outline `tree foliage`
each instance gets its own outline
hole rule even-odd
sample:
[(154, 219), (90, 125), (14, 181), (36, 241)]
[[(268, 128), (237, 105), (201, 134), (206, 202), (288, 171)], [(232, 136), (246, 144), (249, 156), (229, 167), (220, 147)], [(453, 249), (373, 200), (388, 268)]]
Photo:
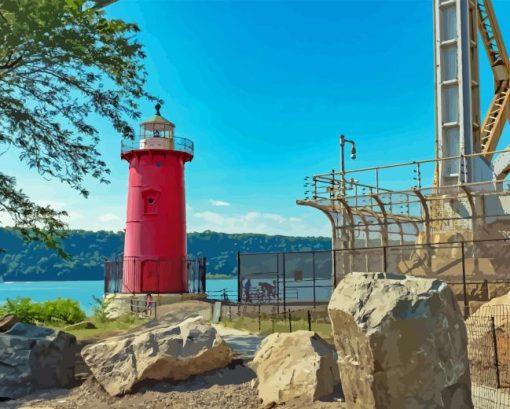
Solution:
[[(7, 251), (0, 255), (0, 275), (6, 281), (82, 280), (102, 280), (104, 276), (104, 260), (112, 258), (123, 251), (124, 234), (104, 231), (95, 232), (71, 230), (63, 243), (64, 249), (72, 257), (63, 261), (53, 252), (35, 243), (25, 245), (16, 231), (0, 227), (0, 242), (5, 246)], [(223, 275), (234, 276), (237, 271), (237, 252), (271, 252), (321, 250), (330, 250), (332, 239), (323, 237), (303, 237), (273, 236), (258, 234), (230, 234), (207, 231), (200, 233), (188, 233), (188, 254), (207, 257), (207, 272), (212, 275)]]
[[(85, 0), (0, 0), (0, 88), (0, 143), (5, 148), (14, 148), (22, 162), (35, 169), (43, 178), (60, 180), (86, 197), (88, 193), (84, 186), (84, 177), (90, 176), (103, 183), (108, 183), (109, 170), (96, 148), (99, 141), (98, 131), (94, 125), (94, 119), (104, 117), (122, 137), (133, 139), (134, 132), (129, 123), (139, 117), (139, 98), (155, 99), (144, 91), (146, 76), (143, 64), (144, 54), (141, 44), (136, 40), (137, 25), (106, 17), (103, 10), (89, 5)], [(58, 249), (65, 225), (63, 218), (67, 213), (35, 204), (17, 187), (15, 178), (0, 170), (0, 213), (7, 213), (25, 239), (41, 241), (50, 247)]]

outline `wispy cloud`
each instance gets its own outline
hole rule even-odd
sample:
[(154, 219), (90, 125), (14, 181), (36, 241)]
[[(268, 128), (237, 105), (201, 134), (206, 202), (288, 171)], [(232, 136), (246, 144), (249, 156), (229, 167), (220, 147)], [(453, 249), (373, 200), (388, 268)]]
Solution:
[(195, 212), (189, 222), (189, 231), (198, 231), (211, 230), (229, 233), (252, 233), (311, 236), (326, 235), (330, 234), (330, 229), (327, 219), (322, 224), (308, 223), (302, 219), (294, 217), (288, 217), (275, 213), (267, 213), (254, 211), (250, 211), (243, 214), (234, 214), (226, 215), (211, 211)]
[(230, 203), (225, 201), (219, 200), (210, 199), (210, 202), (212, 206), (221, 207), (227, 207), (231, 205)]
[(103, 222), (121, 221), (121, 217), (119, 215), (112, 213), (106, 213), (99, 216), (98, 219), (99, 220)]

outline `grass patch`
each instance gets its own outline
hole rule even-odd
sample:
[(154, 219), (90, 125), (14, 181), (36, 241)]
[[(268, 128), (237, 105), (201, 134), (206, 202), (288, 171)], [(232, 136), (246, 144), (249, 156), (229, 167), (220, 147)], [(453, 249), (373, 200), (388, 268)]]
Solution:
[[(65, 330), (65, 332), (71, 333), (79, 340), (90, 340), (106, 338), (111, 336), (118, 335), (126, 331), (137, 327), (145, 323), (150, 319), (146, 318), (141, 318), (135, 315), (130, 314), (126, 314), (114, 320), (107, 320), (107, 321), (93, 317), (88, 318), (97, 328), (93, 329), (87, 329)], [(48, 326), (57, 329), (64, 330), (65, 326), (50, 324)]]
[[(15, 314), (21, 322), (38, 325), (65, 331), (76, 336), (78, 340), (91, 340), (100, 339), (119, 334), (146, 323), (149, 319), (144, 317), (142, 318), (134, 314), (126, 314), (116, 319), (112, 320), (108, 319), (106, 315), (107, 302), (101, 299), (94, 297), (95, 303), (92, 316), (88, 318), (80, 307), (78, 302), (73, 300), (60, 298), (42, 302), (35, 302), (28, 298), (23, 298), (19, 297), (14, 299), (8, 299), (4, 304), (0, 306), (0, 316), (6, 314)], [(65, 328), (72, 324), (78, 323), (84, 321), (90, 321), (97, 327), (93, 329), (77, 329), (67, 330)]]
[[(247, 331), (264, 336), (266, 336), (274, 332), (290, 332), (289, 322), (288, 319), (273, 319), (266, 314), (262, 314), (259, 328), (259, 321), (257, 317), (244, 316), (230, 320), (226, 317), (223, 317), (221, 324), (227, 327)], [(331, 326), (329, 322), (321, 322), (316, 320), (312, 320), (311, 327), (312, 331), (317, 332), (324, 340), (332, 340)], [(303, 330), (308, 330), (308, 323), (307, 319), (297, 318), (292, 320), (292, 331)]]

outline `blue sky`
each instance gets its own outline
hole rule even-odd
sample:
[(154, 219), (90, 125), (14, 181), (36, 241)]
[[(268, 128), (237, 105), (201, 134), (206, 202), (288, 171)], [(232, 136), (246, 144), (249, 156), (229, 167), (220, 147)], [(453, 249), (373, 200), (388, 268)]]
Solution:
[[(253, 232), (294, 235), (330, 235), (330, 228), (325, 217), (316, 210), (295, 205), (295, 200), (303, 197), (303, 176), (338, 169), (338, 136), (341, 132), (357, 141), (358, 159), (348, 162), (348, 168), (430, 158), (434, 157), (434, 86), (432, 1), (285, 1), (177, 1), (121, 0), (107, 9), (109, 15), (137, 23), (142, 31), (139, 37), (147, 52), (148, 90), (164, 99), (163, 115), (177, 124), (176, 133), (195, 141), (196, 156), (186, 169), (188, 231)], [(127, 163), (120, 160), (120, 139), (106, 123), (98, 123), (102, 136), (100, 150), (112, 171), (111, 185), (103, 186), (90, 179), (86, 184), (92, 195), (86, 200), (59, 182), (47, 182), (19, 164), (14, 152), (7, 152), (2, 158), (2, 169), (16, 175), (20, 186), (36, 201), (68, 209), (70, 228), (120, 230), (124, 225), (127, 179)], [(510, 2), (494, 1), (496, 12), (508, 45), (510, 40)], [(481, 53), (483, 108), (487, 107), (492, 89), (492, 80), (485, 56)], [(143, 117), (152, 116), (154, 109), (151, 104), (143, 104)]]

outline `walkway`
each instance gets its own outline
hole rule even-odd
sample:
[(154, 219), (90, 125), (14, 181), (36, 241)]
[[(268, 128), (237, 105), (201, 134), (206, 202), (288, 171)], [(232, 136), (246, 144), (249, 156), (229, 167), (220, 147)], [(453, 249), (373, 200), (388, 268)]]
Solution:
[(220, 324), (213, 324), (214, 327), (226, 342), (232, 349), (236, 355), (237, 358), (245, 360), (249, 360), (253, 359), (256, 350), (264, 337), (247, 332), (227, 327)]

